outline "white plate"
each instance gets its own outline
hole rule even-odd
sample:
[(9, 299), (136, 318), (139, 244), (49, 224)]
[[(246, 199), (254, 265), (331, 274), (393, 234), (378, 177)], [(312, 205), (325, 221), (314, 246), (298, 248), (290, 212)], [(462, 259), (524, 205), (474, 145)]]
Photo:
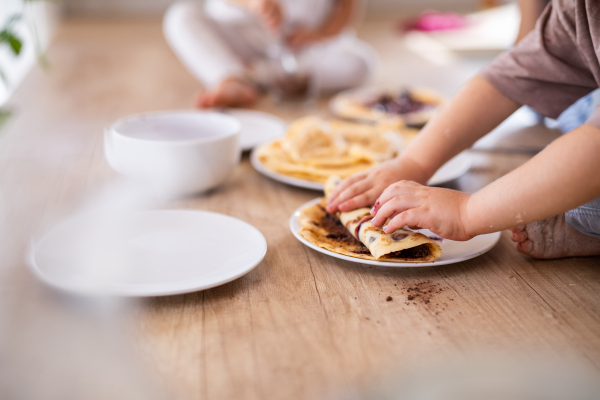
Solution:
[(256, 146), (284, 134), (286, 130), (286, 125), (284, 121), (270, 114), (256, 111), (239, 109), (225, 109), (223, 112), (234, 117), (240, 121), (242, 125), (240, 140), (240, 146), (243, 151), (247, 151), (252, 149)]
[[(462, 242), (443, 239), (442, 241), (438, 241), (442, 249), (442, 257), (431, 263), (400, 263), (368, 260), (342, 255), (322, 248), (304, 239), (300, 234), (301, 225), (299, 221), (300, 211), (304, 208), (319, 202), (322, 198), (317, 198), (306, 203), (297, 209), (292, 215), (289, 222), (290, 229), (295, 237), (301, 242), (307, 246), (320, 252), (336, 258), (358, 263), (389, 267), (423, 267), (456, 263), (474, 258), (485, 253), (494, 247), (500, 239), (500, 232), (482, 235), (476, 237), (468, 241)], [(428, 230), (420, 230), (418, 231), (428, 236), (436, 236)]]
[[(440, 185), (458, 178), (466, 173), (470, 169), (472, 162), (470, 155), (466, 152), (462, 152), (441, 167), (428, 182), (428, 185), (433, 186)], [(264, 175), (277, 181), (297, 187), (314, 190), (323, 190), (323, 183), (304, 180), (288, 176), (272, 170), (263, 165), (258, 158), (256, 150), (254, 150), (250, 156), (251, 165), (259, 172)]]
[(231, 281), (247, 273), (260, 263), (266, 253), (267, 245), (265, 238), (257, 229), (242, 221), (222, 214), (200, 211), (172, 210), (158, 210), (123, 214), (100, 218), (87, 216), (73, 218), (59, 225), (35, 245), (31, 254), (30, 266), (39, 278), (57, 288), (77, 293), (128, 296), (158, 296), (185, 293), (211, 288)]
[[(397, 117), (403, 120), (407, 125), (418, 126), (422, 126), (438, 112), (439, 106), (421, 111), (417, 111), (400, 115), (386, 113), (381, 111), (377, 112), (371, 112), (365, 109), (366, 113), (363, 115), (349, 115), (346, 108), (348, 103), (359, 104), (364, 104), (373, 101), (386, 93), (395, 93), (400, 91), (400, 88), (392, 88), (385, 86), (366, 86), (346, 90), (338, 93), (329, 100), (329, 108), (333, 115), (337, 117), (342, 118), (370, 123), (376, 122), (384, 118)], [(446, 102), (445, 97), (431, 89), (417, 87), (409, 89), (412, 91), (417, 91), (435, 98), (442, 104)]]

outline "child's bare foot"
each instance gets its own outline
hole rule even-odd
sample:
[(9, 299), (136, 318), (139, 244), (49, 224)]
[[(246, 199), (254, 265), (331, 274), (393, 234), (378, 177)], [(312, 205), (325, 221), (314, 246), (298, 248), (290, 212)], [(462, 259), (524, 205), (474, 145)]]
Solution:
[(214, 89), (200, 93), (197, 97), (195, 103), (196, 107), (201, 108), (238, 107), (249, 106), (256, 101), (258, 96), (257, 90), (251, 84), (236, 78), (230, 78), (223, 81)]
[(525, 225), (516, 228), (512, 228), (512, 240), (518, 243), (517, 250), (534, 258), (547, 259), (551, 259), (567, 257), (588, 256), (600, 255), (600, 239), (581, 233), (567, 224), (565, 220), (565, 215), (564, 214), (553, 217)]

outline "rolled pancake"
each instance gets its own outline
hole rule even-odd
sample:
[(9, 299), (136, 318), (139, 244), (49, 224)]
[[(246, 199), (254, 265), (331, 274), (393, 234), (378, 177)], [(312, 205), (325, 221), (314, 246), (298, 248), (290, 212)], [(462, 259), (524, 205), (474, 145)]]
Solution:
[[(335, 217), (327, 213), (324, 207), (325, 199), (321, 203), (308, 207), (301, 211), (301, 217), (300, 221), (302, 226), (301, 235), (310, 241), (322, 247), (335, 252), (360, 258), (400, 262), (432, 262), (442, 255), (441, 247), (434, 241), (421, 233), (403, 229), (399, 229), (390, 234), (386, 234), (381, 228), (374, 227), (371, 222), (370, 208), (362, 208), (348, 212), (338, 212)], [(325, 191), (327, 198), (341, 180), (339, 177), (332, 177), (325, 183)], [(333, 226), (329, 220), (336, 217), (339, 221), (339, 227)], [(353, 237), (356, 241), (352, 241), (349, 237)]]
[(337, 216), (326, 212), (325, 207), (325, 200), (321, 202), (313, 205), (301, 210), (300, 217), (301, 230), (300, 235), (310, 242), (320, 247), (333, 252), (344, 255), (367, 260), (375, 260), (391, 262), (406, 262), (415, 263), (432, 262), (436, 260), (427, 243), (402, 250), (385, 254), (378, 259), (373, 256), (367, 247), (353, 236), (346, 227), (342, 224)]

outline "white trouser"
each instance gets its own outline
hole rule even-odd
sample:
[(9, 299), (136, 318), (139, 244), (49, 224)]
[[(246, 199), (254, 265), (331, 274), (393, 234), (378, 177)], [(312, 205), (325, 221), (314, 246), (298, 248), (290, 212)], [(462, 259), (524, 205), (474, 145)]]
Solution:
[[(267, 58), (268, 48), (276, 43), (276, 39), (260, 25), (256, 19), (249, 15), (217, 15), (213, 12), (209, 14), (200, 2), (177, 2), (169, 8), (164, 18), (163, 27), (166, 40), (187, 69), (201, 82), (207, 87), (213, 87), (226, 78), (245, 75), (246, 66), (259, 63)], [(351, 32), (346, 32), (334, 38), (309, 46), (298, 55), (299, 63), (309, 67), (319, 84), (319, 90), (326, 92), (333, 92), (360, 85), (365, 82), (375, 67), (376, 55), (370, 46), (360, 41)]]

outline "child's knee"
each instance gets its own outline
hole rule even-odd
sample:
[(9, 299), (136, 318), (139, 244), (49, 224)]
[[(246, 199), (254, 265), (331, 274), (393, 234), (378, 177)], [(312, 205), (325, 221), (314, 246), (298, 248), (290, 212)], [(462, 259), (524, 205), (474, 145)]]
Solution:
[(173, 38), (179, 31), (188, 27), (192, 24), (197, 23), (204, 18), (204, 9), (203, 11), (202, 3), (190, 1), (180, 1), (172, 4), (167, 10), (163, 18), (163, 30), (164, 34), (167, 39)]
[(325, 64), (320, 72), (318, 72), (321, 89), (326, 92), (333, 92), (361, 85), (368, 79), (373, 71), (373, 65), (364, 56), (350, 52), (346, 52), (336, 57), (334, 62)]

